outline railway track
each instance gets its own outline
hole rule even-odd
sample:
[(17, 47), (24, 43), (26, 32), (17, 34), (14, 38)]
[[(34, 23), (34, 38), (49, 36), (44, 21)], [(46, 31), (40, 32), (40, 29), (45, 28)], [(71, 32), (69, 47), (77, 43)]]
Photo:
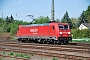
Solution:
[[(86, 43), (74, 42), (70, 42), (69, 45), (74, 45), (81, 46), (85, 46), (90, 47), (90, 43)], [(0, 40), (0, 44), (1, 42), (4, 43), (18, 43), (18, 40)], [(28, 44), (28, 43), (27, 42), (27, 44)], [(50, 44), (49, 43), (49, 45), (50, 45)]]
[(70, 42), (69, 45), (74, 45), (81, 46), (85, 46), (90, 47), (90, 43), (86, 43), (78, 42)]
[(55, 51), (47, 50), (35, 49), (27, 48), (29, 49), (25, 48), (18, 48), (8, 47), (8, 48), (4, 46), (1, 47), (6, 48), (2, 50), (7, 51), (11, 51), (25, 53), (30, 53), (28, 54), (33, 53), (39, 55), (51, 56), (56, 57), (69, 59), (69, 56), (73, 57), (71, 58), (70, 59), (77, 59), (75, 58), (78, 57), (80, 59), (84, 58), (85, 59), (90, 59), (89, 56), (90, 58), (90, 54), (84, 54), (83, 56), (83, 53), (79, 54), (78, 54), (74, 52), (70, 53), (71, 52), (59, 51)]
[(30, 48), (34, 49), (32, 48), (41, 49), (53, 50), (60, 51), (69, 51), (74, 52), (72, 51), (82, 52), (80, 53), (85, 52), (90, 53), (90, 48), (88, 47), (81, 46), (77, 46), (65, 45), (59, 45), (61, 46), (55, 45), (47, 45), (43, 44), (45, 45), (39, 44), (20, 44), (12, 43), (10, 44), (0, 44), (1, 45), (6, 46), (10, 46), (14, 47), (12, 46), (19, 47), (26, 48)]
[(43, 44), (38, 44), (30, 43), (32, 44), (28, 43), (21, 43), (14, 41), (16, 42), (10, 41), (6, 42), (4, 42), (0, 43), (0, 50), (3, 51), (9, 51), (7, 52), (11, 51), (16, 52), (28, 53), (30, 53), (28, 54), (33, 53), (37, 55), (42, 55), (56, 57), (62, 58), (66, 60), (67, 59), (84, 59), (89, 60), (90, 58), (90, 47), (87, 47), (83, 45), (82, 46), (80, 45), (81, 46), (69, 45), (57, 45)]
[[(80, 53), (85, 52), (90, 53), (90, 48), (88, 47), (81, 46), (77, 46), (65, 45), (59, 45), (61, 46), (55, 45), (47, 45), (43, 44), (45, 45), (39, 44), (20, 44), (13, 43), (9, 44), (3, 44), (3, 46), (15, 46), (25, 48), (29, 48), (30, 46), (30, 48), (43, 49), (54, 50), (59, 51), (63, 51), (61, 50), (66, 51), (74, 52), (72, 51), (82, 52)], [(1, 43), (0, 45), (2, 45)]]

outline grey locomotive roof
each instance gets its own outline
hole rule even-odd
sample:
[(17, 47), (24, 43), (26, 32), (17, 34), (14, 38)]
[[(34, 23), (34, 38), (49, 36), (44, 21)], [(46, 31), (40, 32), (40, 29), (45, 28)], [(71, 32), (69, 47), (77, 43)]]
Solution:
[(49, 26), (51, 24), (47, 23), (45, 24), (37, 24), (25, 25), (21, 25), (24, 27), (36, 26)]
[(84, 25), (88, 28), (90, 28), (90, 23), (81, 23)]

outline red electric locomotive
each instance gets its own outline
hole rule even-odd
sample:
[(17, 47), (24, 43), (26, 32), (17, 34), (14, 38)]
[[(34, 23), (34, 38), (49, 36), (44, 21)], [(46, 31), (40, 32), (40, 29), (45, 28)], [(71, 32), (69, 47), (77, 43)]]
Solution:
[(18, 41), (27, 42), (31, 42), (32, 41), (38, 43), (36, 42), (45, 43), (51, 43), (64, 44), (68, 44), (70, 40), (71, 41), (72, 41), (71, 32), (69, 28), (69, 27), (68, 23), (59, 23), (54, 22), (50, 23), (42, 24), (38, 24), (24, 25), (20, 25), (18, 28), (17, 34), (18, 40)]

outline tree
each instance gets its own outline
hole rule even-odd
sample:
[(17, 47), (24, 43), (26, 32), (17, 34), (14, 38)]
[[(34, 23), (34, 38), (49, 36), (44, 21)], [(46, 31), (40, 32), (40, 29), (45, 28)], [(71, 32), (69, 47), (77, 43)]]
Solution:
[(72, 22), (73, 26), (73, 28), (77, 28), (78, 27), (77, 23), (78, 25), (78, 18), (71, 17), (73, 18), (70, 18)]
[(83, 11), (79, 18), (78, 25), (79, 27), (81, 23), (88, 23), (88, 21), (85, 15), (85, 11)]
[(36, 20), (35, 18), (34, 24), (41, 24), (46, 23), (50, 21), (49, 17), (45, 17), (42, 16), (38, 17)]
[(13, 16), (11, 14), (10, 21), (11, 22), (15, 21), (14, 20)]
[(13, 16), (11, 15), (10, 19), (7, 15), (6, 21), (8, 23), (6, 24), (12, 23), (14, 20)]
[(89, 5), (85, 12), (85, 15), (89, 23), (90, 23), (90, 5)]
[(60, 19), (56, 19), (56, 22), (60, 22)]
[(62, 19), (61, 22), (66, 23), (67, 23), (67, 20), (66, 19)]
[(4, 19), (2, 18), (0, 18), (0, 26), (2, 26), (4, 21)]
[(61, 21), (61, 22), (65, 22), (69, 24), (70, 29), (71, 29), (73, 25), (72, 24), (71, 18), (70, 20), (67, 10), (63, 17)]
[(5, 24), (5, 20), (2, 18), (0, 18), (0, 33), (2, 31), (3, 33), (5, 26), (4, 28)]
[[(26, 25), (30, 23), (28, 22), (24, 22), (20, 20), (13, 20), (15, 21), (11, 20), (13, 22), (10, 22), (10, 19), (11, 18), (12, 20), (12, 17), (8, 18), (10, 17), (7, 16), (6, 18), (7, 19), (0, 18), (0, 33), (7, 32), (13, 34), (11, 35), (15, 35), (17, 31), (19, 25)], [(8, 23), (8, 24), (7, 25), (7, 23)]]
[(6, 22), (9, 23), (9, 21), (10, 23), (9, 18), (7, 15)]

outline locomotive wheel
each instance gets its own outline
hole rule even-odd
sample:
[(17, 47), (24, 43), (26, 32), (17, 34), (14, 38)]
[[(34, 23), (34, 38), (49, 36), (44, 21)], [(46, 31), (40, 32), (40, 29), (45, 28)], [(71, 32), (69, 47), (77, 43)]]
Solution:
[(59, 45), (61, 45), (61, 43), (59, 39), (57, 43)]
[(24, 39), (26, 40), (23, 40), (24, 43), (28, 43), (28, 40)]
[(56, 45), (58, 42), (59, 41), (55, 41), (52, 43)]
[(58, 40), (58, 45), (63, 45), (65, 43), (62, 41)]
[(28, 43), (28, 40), (25, 40), (25, 43)]
[(45, 45), (47, 43), (45, 39), (43, 42)]
[(22, 42), (24, 43), (28, 41), (24, 38), (22, 38), (21, 41)]
[(59, 39), (57, 42), (58, 45), (61, 45), (61, 43)]
[(68, 45), (68, 41), (65, 41), (64, 44), (67, 45)]
[(22, 39), (21, 42), (25, 43), (24, 39), (23, 41)]
[(50, 40), (50, 44), (54, 44), (54, 40)]
[(38, 42), (36, 38), (35, 41), (36, 45)]
[(40, 43), (41, 44), (45, 43), (44, 42), (41, 38)]
[(30, 39), (29, 41), (28, 39), (28, 43), (31, 43)]
[(28, 43), (31, 43), (31, 39), (28, 39)]
[(18, 41), (20, 42), (21, 40), (19, 37)]

